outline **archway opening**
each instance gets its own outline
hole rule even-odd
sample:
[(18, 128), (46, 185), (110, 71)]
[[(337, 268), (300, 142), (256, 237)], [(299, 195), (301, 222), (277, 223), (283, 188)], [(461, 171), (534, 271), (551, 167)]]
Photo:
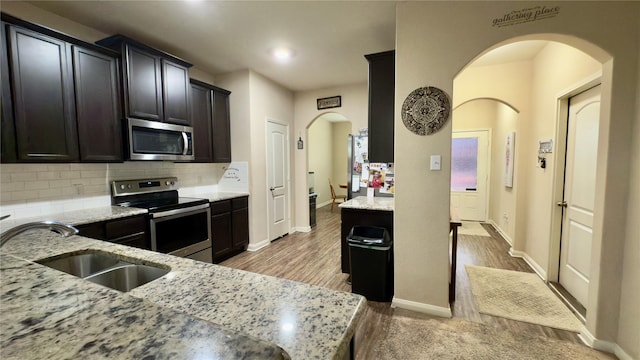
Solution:
[(329, 184), (329, 178), (335, 184), (342, 184), (347, 182), (347, 136), (351, 133), (352, 123), (342, 114), (335, 112), (323, 113), (314, 119), (307, 128), (307, 139), (308, 145), (307, 158), (307, 172), (308, 176), (307, 181), (309, 192), (317, 195), (316, 202), (316, 208), (331, 204), (332, 200)]
[[(464, 67), (454, 80), (453, 105), (453, 132), (464, 130), (490, 128), (492, 155), (489, 176), (488, 207), (486, 220), (510, 245), (509, 255), (523, 258), (543, 280), (558, 281), (558, 268), (560, 252), (560, 225), (563, 210), (555, 205), (558, 195), (562, 198), (564, 167), (558, 165), (565, 155), (564, 140), (566, 134), (561, 125), (567, 121), (566, 106), (569, 96), (574, 95), (596, 81), (610, 81), (610, 77), (603, 75), (603, 64), (611, 58), (605, 51), (577, 38), (551, 34), (538, 34), (508, 40), (489, 48)], [(482, 119), (498, 106), (512, 112), (513, 120), (507, 121), (504, 128), (499, 128), (492, 125)], [(513, 168), (513, 180), (507, 182), (505, 169), (506, 139), (516, 142), (510, 155)], [(592, 168), (601, 167), (596, 161), (607, 161), (593, 159)], [(603, 94), (603, 101), (610, 101), (610, 94)], [(593, 147), (603, 146), (602, 142), (595, 141)], [(542, 152), (542, 144), (551, 147)], [(452, 193), (452, 208), (456, 204)], [(607, 118), (600, 124), (609, 124)], [(601, 243), (601, 238), (592, 240)], [(596, 288), (589, 293), (596, 294)]]

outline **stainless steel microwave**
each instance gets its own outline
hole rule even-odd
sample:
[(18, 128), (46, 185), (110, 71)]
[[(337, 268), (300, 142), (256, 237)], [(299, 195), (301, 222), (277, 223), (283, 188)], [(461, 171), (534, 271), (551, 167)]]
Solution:
[(126, 127), (128, 138), (128, 154), (130, 160), (164, 160), (185, 161), (194, 160), (193, 145), (193, 127), (185, 126), (131, 118), (126, 118)]

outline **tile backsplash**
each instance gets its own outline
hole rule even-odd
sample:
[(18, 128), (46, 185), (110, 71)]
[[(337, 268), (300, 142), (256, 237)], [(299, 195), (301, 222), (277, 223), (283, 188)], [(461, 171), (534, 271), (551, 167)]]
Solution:
[(0, 205), (2, 214), (10, 214), (15, 217), (44, 214), (56, 211), (81, 209), (106, 205), (110, 204), (110, 185), (113, 180), (120, 180), (174, 176), (178, 178), (180, 188), (191, 187), (200, 187), (218, 184), (223, 175), (226, 164), (210, 164), (155, 162), (126, 162), (124, 163), (89, 164), (72, 163), (60, 164), (0, 164)]

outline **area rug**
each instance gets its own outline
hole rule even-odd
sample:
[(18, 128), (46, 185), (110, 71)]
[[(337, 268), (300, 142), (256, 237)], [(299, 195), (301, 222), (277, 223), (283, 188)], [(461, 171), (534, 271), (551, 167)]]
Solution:
[(476, 360), (491, 359), (508, 359), (531, 360), (548, 359), (595, 360), (616, 359), (611, 355), (594, 350), (583, 345), (560, 340), (525, 335), (459, 319), (422, 319), (404, 316), (398, 316), (394, 314), (387, 329), (380, 329), (384, 332), (374, 350), (375, 358), (388, 360), (447, 359), (472, 359)]
[(480, 313), (502, 317), (579, 333), (583, 325), (564, 304), (552, 292), (536, 274), (476, 266), (466, 265), (466, 269), (475, 301)]
[(484, 228), (479, 222), (462, 221), (462, 225), (458, 229), (458, 235), (470, 235), (490, 237), (491, 236)]

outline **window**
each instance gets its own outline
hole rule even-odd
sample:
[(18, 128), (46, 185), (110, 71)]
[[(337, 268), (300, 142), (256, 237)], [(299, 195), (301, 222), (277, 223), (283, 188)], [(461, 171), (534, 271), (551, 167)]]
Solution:
[(477, 186), (477, 168), (478, 146), (478, 137), (472, 138), (456, 138), (452, 139), (452, 155), (451, 188), (452, 191), (458, 191), (475, 190)]

